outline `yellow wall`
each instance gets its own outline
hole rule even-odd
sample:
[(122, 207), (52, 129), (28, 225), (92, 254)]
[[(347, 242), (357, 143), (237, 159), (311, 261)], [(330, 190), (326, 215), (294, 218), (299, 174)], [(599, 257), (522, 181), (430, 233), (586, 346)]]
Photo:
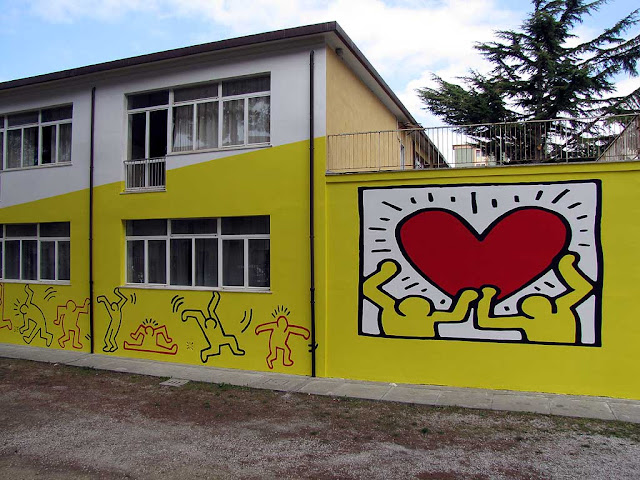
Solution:
[[(640, 372), (640, 357), (637, 342), (640, 337), (639, 308), (637, 302), (637, 289), (640, 282), (640, 223), (640, 166), (636, 163), (513, 167), (476, 170), (419, 171), (327, 177), (327, 277), (328, 291), (326, 348), (328, 352), (326, 376), (380, 381), (434, 384), (470, 387), (640, 398), (640, 384), (635, 380)], [(358, 187), (423, 186), (538, 183), (601, 180), (601, 231), (603, 279), (601, 300), (602, 308), (601, 346), (575, 345), (573, 341), (541, 343), (452, 340), (425, 334), (422, 338), (395, 338), (358, 335), (359, 301), (359, 230)], [(425, 239), (425, 247), (438, 251), (438, 245)], [(417, 202), (429, 202), (418, 197)]]

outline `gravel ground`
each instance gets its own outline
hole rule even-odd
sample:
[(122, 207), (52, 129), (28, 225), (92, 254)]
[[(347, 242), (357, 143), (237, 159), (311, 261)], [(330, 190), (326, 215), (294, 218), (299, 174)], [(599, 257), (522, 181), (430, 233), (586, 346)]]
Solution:
[(640, 425), (614, 422), (453, 408), (442, 408), (255, 390), (224, 385), (190, 383), (179, 388), (159, 386), (163, 379), (16, 360), (0, 359), (0, 478), (15, 479), (173, 478), (242, 479), (280, 478), (453, 479), (575, 479), (637, 479), (640, 465)]

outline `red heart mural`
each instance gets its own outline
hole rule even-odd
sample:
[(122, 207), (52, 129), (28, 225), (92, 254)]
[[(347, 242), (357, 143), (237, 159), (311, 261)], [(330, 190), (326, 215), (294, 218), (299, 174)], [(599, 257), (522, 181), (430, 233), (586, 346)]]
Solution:
[(397, 231), (398, 241), (405, 256), (419, 273), (453, 297), (461, 290), (467, 288), (478, 289), (484, 285), (492, 285), (501, 289), (498, 298), (506, 297), (549, 269), (554, 259), (568, 243), (568, 231), (564, 220), (558, 214), (541, 208), (528, 207), (511, 211), (497, 220), (479, 235), (466, 221), (453, 212), (434, 209), (421, 211), (401, 221)]

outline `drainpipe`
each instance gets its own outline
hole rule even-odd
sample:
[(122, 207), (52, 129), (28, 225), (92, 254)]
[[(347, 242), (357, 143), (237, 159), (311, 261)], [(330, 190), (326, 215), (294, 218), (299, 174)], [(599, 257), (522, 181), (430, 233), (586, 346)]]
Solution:
[(94, 354), (94, 344), (95, 340), (94, 335), (94, 288), (93, 265), (93, 224), (94, 220), (93, 216), (94, 188), (94, 150), (95, 128), (95, 97), (96, 87), (94, 86), (91, 92), (91, 106), (90, 129), (89, 186), (89, 299), (89, 327), (91, 340), (90, 343), (90, 353)]
[(309, 73), (310, 103), (309, 138), (310, 145), (309, 149), (309, 214), (310, 222), (309, 227), (310, 249), (310, 317), (311, 321), (310, 325), (311, 329), (311, 376), (316, 378), (316, 341), (315, 308), (315, 253), (314, 238), (315, 234), (314, 225), (314, 127), (314, 52), (313, 49), (310, 53)]

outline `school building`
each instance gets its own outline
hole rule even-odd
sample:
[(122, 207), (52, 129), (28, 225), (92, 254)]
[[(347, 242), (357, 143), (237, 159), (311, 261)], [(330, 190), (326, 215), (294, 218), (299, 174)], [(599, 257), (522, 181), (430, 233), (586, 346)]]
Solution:
[(338, 24), (330, 22), (215, 42), (0, 83), (0, 342), (219, 367), (380, 381), (640, 398), (640, 307), (636, 304), (640, 282), (640, 200), (639, 123), (637, 115), (606, 121), (620, 126), (597, 151), (564, 143), (560, 158), (531, 127), (505, 128), (493, 136), (501, 142), (470, 141), (469, 133), (456, 140), (454, 128), (435, 132), (422, 128)]

